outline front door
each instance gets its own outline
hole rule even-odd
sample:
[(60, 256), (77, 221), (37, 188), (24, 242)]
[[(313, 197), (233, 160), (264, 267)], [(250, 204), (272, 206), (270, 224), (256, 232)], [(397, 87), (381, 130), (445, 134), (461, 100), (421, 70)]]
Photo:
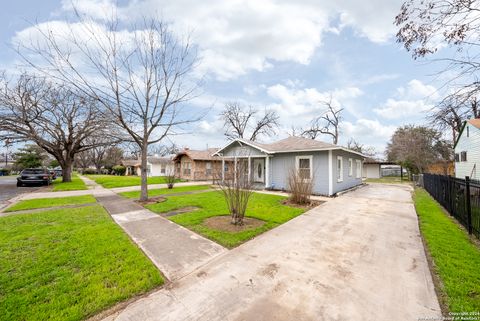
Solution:
[(264, 170), (265, 160), (263, 159), (254, 159), (253, 162), (253, 174), (254, 182), (259, 182), (264, 183), (265, 181), (265, 175)]

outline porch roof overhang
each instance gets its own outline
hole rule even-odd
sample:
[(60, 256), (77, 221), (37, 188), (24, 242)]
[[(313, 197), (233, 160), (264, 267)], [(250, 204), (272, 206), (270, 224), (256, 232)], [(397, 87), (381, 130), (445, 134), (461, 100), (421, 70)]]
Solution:
[(240, 144), (240, 146), (245, 145), (249, 146), (258, 150), (266, 154), (271, 154), (271, 152), (262, 147), (258, 146), (257, 144), (253, 144), (249, 142), (239, 138), (236, 139), (231, 141), (212, 155), (213, 156), (223, 156), (223, 151), (232, 145), (236, 143)]

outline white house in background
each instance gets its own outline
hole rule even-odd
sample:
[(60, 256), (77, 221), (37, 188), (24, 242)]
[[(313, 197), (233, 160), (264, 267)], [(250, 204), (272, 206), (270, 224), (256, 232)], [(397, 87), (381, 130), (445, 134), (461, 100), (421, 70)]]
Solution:
[(468, 176), (473, 179), (480, 179), (480, 119), (471, 119), (465, 122), (454, 145), (455, 157), (455, 177), (460, 178), (464, 178)]
[[(278, 190), (288, 190), (288, 179), (289, 173), (292, 169), (297, 170), (313, 180), (313, 193), (320, 195), (334, 195), (339, 192), (353, 187), (362, 184), (362, 163), (365, 157), (357, 152), (335, 145), (315, 140), (294, 136), (269, 144), (263, 144), (242, 139), (235, 139), (212, 155), (221, 157), (223, 161), (245, 162), (248, 172), (248, 177), (254, 182), (257, 187)], [(222, 176), (226, 174), (224, 165)]]
[[(164, 157), (152, 156), (147, 156), (147, 176), (165, 176), (169, 174), (173, 174), (175, 169), (173, 160), (172, 159), (174, 155), (169, 155)], [(123, 160), (122, 163), (126, 168), (126, 176), (134, 175), (141, 176), (141, 160)]]

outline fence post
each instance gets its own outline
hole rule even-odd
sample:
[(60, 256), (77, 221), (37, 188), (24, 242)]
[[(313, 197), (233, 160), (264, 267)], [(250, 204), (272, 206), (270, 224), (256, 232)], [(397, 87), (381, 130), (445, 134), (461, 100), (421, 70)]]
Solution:
[(465, 188), (466, 194), (466, 199), (467, 219), (467, 223), (468, 233), (471, 234), (472, 234), (472, 222), (471, 211), (470, 192), (470, 178), (471, 177), (467, 176), (465, 178), (466, 190)]

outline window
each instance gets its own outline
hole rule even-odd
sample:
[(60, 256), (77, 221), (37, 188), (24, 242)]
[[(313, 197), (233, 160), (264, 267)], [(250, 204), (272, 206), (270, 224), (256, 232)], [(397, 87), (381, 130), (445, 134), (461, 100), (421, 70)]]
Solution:
[(361, 162), (360, 160), (356, 160), (356, 178), (361, 178), (361, 173), (362, 169)]
[(165, 174), (166, 172), (166, 165), (165, 164), (161, 164), (161, 170), (160, 168), (161, 174)]
[(337, 182), (342, 182), (343, 180), (343, 158), (341, 156), (337, 156)]
[(353, 174), (353, 161), (350, 157), (349, 159), (349, 176), (352, 176)]
[(189, 162), (184, 162), (183, 165), (183, 171), (184, 175), (190, 175), (191, 173), (191, 163)]
[(210, 162), (206, 162), (206, 175), (208, 176), (212, 175), (212, 163)]
[(466, 127), (467, 131), (466, 136), (469, 137), (469, 126)]
[(457, 153), (455, 153), (455, 162), (459, 162), (460, 160), (460, 155)]
[(312, 179), (312, 156), (297, 156), (296, 159), (296, 168), (301, 178), (306, 179)]
[(466, 151), (462, 151), (460, 155), (461, 161), (464, 162), (462, 161), (467, 161), (467, 153)]
[(228, 164), (226, 163), (225, 162), (224, 168), (224, 172), (228, 172), (229, 168)]

